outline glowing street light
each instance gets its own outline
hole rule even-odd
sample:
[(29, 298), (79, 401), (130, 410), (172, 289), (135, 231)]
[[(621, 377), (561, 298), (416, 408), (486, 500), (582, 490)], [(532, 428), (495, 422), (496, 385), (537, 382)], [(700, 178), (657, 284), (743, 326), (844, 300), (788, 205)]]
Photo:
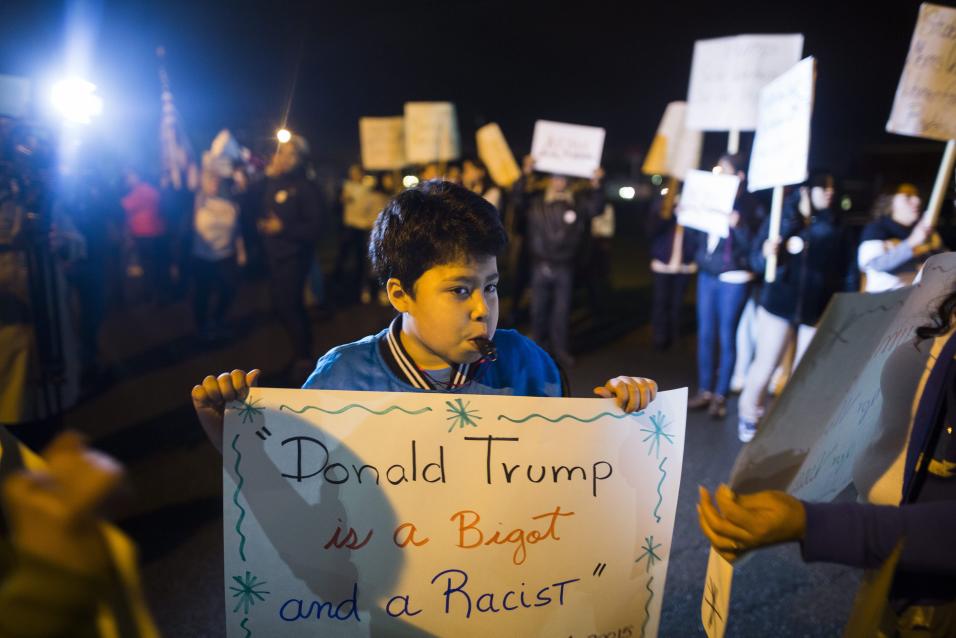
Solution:
[(403, 184), (405, 188), (411, 188), (415, 186), (419, 183), (419, 179), (413, 175), (406, 175), (403, 179)]
[(619, 189), (618, 193), (620, 198), (624, 200), (633, 200), (636, 194), (635, 188), (628, 186), (624, 186)]
[(292, 135), (290, 131), (284, 128), (281, 129), (276, 132), (276, 137), (279, 143), (283, 144), (288, 143), (291, 139)]
[(51, 98), (53, 108), (66, 120), (74, 123), (87, 124), (95, 117), (101, 115), (103, 108), (103, 100), (96, 92), (96, 86), (91, 82), (78, 78), (71, 78), (56, 82), (52, 87)]

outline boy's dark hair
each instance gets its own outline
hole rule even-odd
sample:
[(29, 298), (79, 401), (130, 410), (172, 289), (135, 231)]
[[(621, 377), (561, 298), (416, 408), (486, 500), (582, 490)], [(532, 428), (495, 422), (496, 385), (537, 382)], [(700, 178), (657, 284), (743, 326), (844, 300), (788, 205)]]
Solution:
[(498, 255), (507, 246), (507, 237), (496, 208), (479, 195), (451, 182), (436, 179), (422, 183), (395, 196), (385, 207), (376, 220), (370, 238), (369, 255), (374, 273), (383, 285), (390, 278), (397, 278), (407, 293), (413, 294), (414, 284), (427, 269), (461, 260)]

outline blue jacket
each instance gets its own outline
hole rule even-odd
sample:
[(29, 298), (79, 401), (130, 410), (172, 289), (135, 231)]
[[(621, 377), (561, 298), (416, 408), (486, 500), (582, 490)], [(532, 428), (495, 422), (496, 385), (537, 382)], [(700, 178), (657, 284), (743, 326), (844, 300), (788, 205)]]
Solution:
[(389, 333), (400, 327), (400, 321), (396, 321), (388, 328), (360, 340), (333, 348), (319, 359), (315, 369), (303, 385), (303, 389), (414, 392), (434, 390), (472, 394), (491, 394), (523, 396), (562, 397), (562, 382), (560, 372), (551, 357), (529, 339), (513, 330), (497, 330), (493, 339), (498, 351), (497, 359), (461, 367), (463, 382), (450, 388), (420, 387), (403, 369), (411, 360), (399, 345), (397, 350), (389, 347)]

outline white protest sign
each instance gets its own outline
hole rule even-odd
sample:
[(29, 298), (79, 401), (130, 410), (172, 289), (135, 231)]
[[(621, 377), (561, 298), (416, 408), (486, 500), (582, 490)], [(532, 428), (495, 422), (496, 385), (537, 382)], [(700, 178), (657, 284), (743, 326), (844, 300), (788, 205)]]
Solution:
[(956, 31), (956, 9), (932, 4), (925, 3), (920, 6), (919, 18), (912, 36), (910, 47), (896, 93), (891, 113), (886, 128), (887, 132), (946, 141), (956, 139)]
[(601, 163), (606, 130), (602, 128), (539, 120), (535, 124), (531, 154), (534, 160), (534, 169), (543, 172), (578, 177), (590, 178)]
[(803, 34), (782, 35), (746, 35), (697, 41), (695, 45), (688, 92), (687, 126), (692, 129), (707, 131), (728, 131), (755, 130), (757, 123), (757, 102), (760, 89), (798, 62), (802, 56)]
[(686, 102), (670, 102), (666, 109), (641, 170), (646, 174), (663, 174), (684, 181), (688, 171), (699, 167), (703, 138), (702, 132), (686, 129)]
[(521, 171), (507, 142), (498, 124), (491, 123), (479, 129), (476, 133), (476, 142), (479, 157), (486, 167), (489, 174), (496, 184), (504, 188), (509, 188), (521, 177)]
[(408, 162), (421, 164), (457, 160), (460, 155), (460, 141), (455, 106), (448, 102), (409, 102), (404, 105), (406, 156)]
[(400, 116), (393, 117), (362, 117), (359, 121), (362, 165), (365, 170), (390, 170), (399, 169), (406, 165), (405, 148), (404, 118)]
[(815, 62), (814, 57), (808, 57), (760, 90), (758, 120), (748, 173), (748, 190), (753, 191), (799, 183), (806, 181), (810, 139), (810, 128), (814, 98)]
[(729, 236), (729, 217), (733, 210), (733, 206), (739, 186), (739, 179), (736, 175), (718, 174), (707, 171), (691, 170), (687, 174), (677, 211), (677, 220), (680, 225), (696, 229), (706, 233), (725, 237)]
[(657, 635), (680, 479), (686, 415), (686, 389), (661, 392), (645, 411), (626, 416), (609, 400), (405, 393), (254, 389), (244, 403), (232, 403), (226, 412), (224, 447), (224, 532), (227, 635), (231, 638), (254, 636), (521, 636)]

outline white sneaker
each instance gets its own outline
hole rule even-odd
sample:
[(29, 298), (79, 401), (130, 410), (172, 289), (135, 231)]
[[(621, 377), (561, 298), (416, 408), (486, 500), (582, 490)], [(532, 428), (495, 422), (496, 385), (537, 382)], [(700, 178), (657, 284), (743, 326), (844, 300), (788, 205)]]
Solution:
[(746, 443), (750, 442), (754, 437), (757, 431), (757, 427), (756, 423), (750, 422), (743, 419), (738, 420), (738, 438), (741, 442)]

